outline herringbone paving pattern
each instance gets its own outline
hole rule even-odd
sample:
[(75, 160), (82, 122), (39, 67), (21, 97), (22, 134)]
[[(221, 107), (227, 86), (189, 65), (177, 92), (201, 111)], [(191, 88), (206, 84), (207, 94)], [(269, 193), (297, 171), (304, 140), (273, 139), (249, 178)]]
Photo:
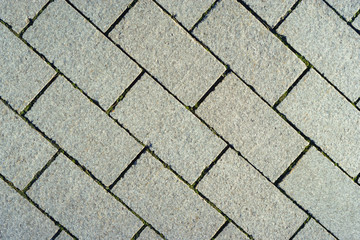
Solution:
[(360, 236), (360, 18), (360, 2), (356, 0), (281, 0), (267, 1), (245, 0), (187, 0), (181, 1), (159, 0), (34, 0), (1, 0), (0, 8), (0, 239), (273, 239), (314, 240), (331, 239), (358, 240)]

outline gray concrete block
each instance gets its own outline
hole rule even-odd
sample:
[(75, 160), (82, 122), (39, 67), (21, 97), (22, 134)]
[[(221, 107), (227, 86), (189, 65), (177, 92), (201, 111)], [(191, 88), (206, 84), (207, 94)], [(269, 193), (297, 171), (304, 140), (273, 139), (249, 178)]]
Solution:
[(360, 30), (360, 17), (358, 16), (352, 23), (353, 26), (359, 30)]
[(248, 240), (250, 239), (233, 224), (231, 223), (227, 225), (216, 238), (216, 240)]
[(330, 161), (318, 151), (312, 147), (301, 159), (287, 177), (280, 183), (280, 187), (285, 190), (287, 194), (291, 197), (305, 209), (309, 211), (314, 217), (336, 236), (340, 239), (357, 239), (360, 235), (360, 212), (357, 210), (360, 209), (360, 187), (355, 183)]
[(222, 140), (215, 135), (190, 112), (185, 108), (173, 97), (169, 94), (157, 83), (149, 76), (146, 73), (134, 86), (127, 94), (125, 98), (116, 106), (115, 110), (111, 115), (115, 118), (143, 142), (149, 145), (161, 159), (167, 163), (190, 183), (194, 182), (199, 176), (204, 168), (210, 164), (226, 145)]
[(188, 29), (190, 29), (202, 16), (202, 14), (206, 12), (210, 7), (214, 1), (215, 0), (204, 0), (200, 1), (188, 0), (182, 0), (184, 1), (178, 0), (177, 1), (171, 0), (157, 0), (157, 2), (161, 5), (169, 12), (180, 22)]
[(205, 100), (195, 112), (238, 150), (253, 164), (268, 177), (274, 182), (296, 158), (305, 147), (307, 143), (304, 139), (267, 105), (233, 74), (229, 74), (225, 78)]
[(140, 236), (136, 239), (139, 240), (162, 240), (162, 238), (154, 231), (148, 227), (147, 227), (141, 232)]
[(254, 0), (245, 0), (244, 2), (251, 7), (252, 11), (253, 10), (264, 20), (271, 26), (274, 27), (280, 20), (291, 8), (294, 4), (295, 4), (296, 0), (285, 0), (287, 1), (281, 0), (264, 1)]
[(268, 181), (248, 163), (233, 150), (229, 148), (212, 169), (207, 173), (198, 186), (198, 190), (208, 198), (220, 209), (248, 233), (256, 239), (289, 239), (296, 231), (306, 219), (307, 215), (278, 190), (275, 186)]
[(45, 10), (28, 30), (24, 33), (24, 38), (50, 61), (57, 67), (91, 97), (98, 101), (102, 107), (106, 109), (112, 105), (130, 83), (134, 80), (141, 70), (136, 64), (94, 27), (74, 9), (63, 0), (56, 0)]
[[(8, 29), (2, 24), (0, 24), (0, 64), (2, 69), (0, 72), (0, 96), (10, 104), (15, 109), (19, 111), (23, 110), (26, 106), (47, 83), (56, 72), (48, 65)], [(0, 6), (0, 11), (4, 11), (3, 10)], [(4, 2), (1, 0), (0, 5)]]
[(37, 239), (49, 239), (57, 232), (58, 228), (54, 223), (18, 193), (2, 180), (0, 179), (0, 227), (0, 239), (14, 239), (18, 240)]
[(25, 1), (3, 0), (0, 3), (0, 18), (11, 26), (13, 30), (14, 30), (18, 33), (29, 23), (29, 19), (33, 18), (40, 10), (46, 4), (47, 0)]
[(76, 89), (66, 80), (62, 77), (59, 77), (36, 102), (33, 107), (26, 115), (28, 118), (48, 136), (57, 142), (60, 146), (89, 170), (100, 180), (106, 185), (110, 185), (120, 174), (142, 149), (142, 146), (138, 143), (125, 131), (95, 105), (88, 100), (80, 91)]
[(77, 166), (62, 154), (59, 156), (31, 187), (27, 193), (37, 204), (57, 220), (72, 233), (81, 239), (130, 239), (143, 224), (142, 222), (118, 201), (93, 180)]
[(261, 95), (271, 104), (275, 103), (280, 97), (291, 85), (301, 73), (305, 69), (305, 65), (279, 40), (268, 30), (248, 11), (239, 3), (235, 0), (223, 0), (208, 14), (207, 18), (194, 29), (194, 35), (196, 36), (218, 56), (226, 63), (244, 80), (255, 88), (257, 92)]
[(360, 86), (359, 82), (360, 70), (359, 66), (360, 58), (360, 36), (342, 20), (321, 0), (303, 0), (278, 29), (279, 33), (285, 36), (290, 45), (292, 46), (304, 56), (321, 72), (349, 98), (354, 101), (360, 96)]
[(152, 225), (156, 229), (162, 233), (168, 239), (177, 239), (181, 236), (182, 239), (210, 239), (214, 231), (220, 227), (225, 220), (223, 216), (208, 204), (197, 194), (186, 185), (169, 170), (162, 165), (159, 161), (146, 152), (140, 158), (126, 173), (124, 177), (113, 187), (113, 192), (136, 212)]
[(64, 231), (62, 231), (59, 236), (56, 237), (56, 240), (72, 240), (73, 238)]
[(352, 176), (355, 177), (360, 171), (360, 164), (359, 160), (360, 152), (360, 148), (355, 143), (360, 143), (360, 112), (342, 96), (315, 71), (311, 70), (296, 86), (278, 107), (279, 111), (285, 114), (287, 118), (295, 124), (302, 132), (313, 140), (336, 162)]
[(71, 3), (93, 22), (95, 25), (105, 32), (116, 20), (126, 9), (128, 5), (133, 1), (131, 0), (119, 0), (121, 1), (113, 0), (104, 0), (100, 1), (96, 0), (71, 0)]
[(33, 129), (18, 116), (14, 113), (4, 104), (0, 101), (0, 157), (1, 161), (0, 168), (0, 173), (3, 175), (17, 187), (23, 189), (31, 181), (34, 176), (50, 159), (56, 153), (57, 149), (53, 146), (35, 130)]
[(318, 224), (315, 220), (311, 219), (305, 226), (303, 229), (301, 229), (299, 233), (297, 233), (293, 240), (307, 240), (312, 239), (331, 240), (335, 240), (335, 238), (325, 230), (322, 226)]
[(151, 0), (144, 0), (138, 2), (125, 16), (110, 34), (110, 37), (122, 47), (174, 94), (187, 105), (193, 106), (213, 84), (225, 70), (225, 67), (218, 61), (198, 43), (183, 29), (165, 13)]
[(343, 17), (349, 21), (355, 14), (360, 8), (360, 2), (357, 0), (347, 0), (343, 1), (331, 0), (326, 0), (329, 4), (339, 12)]

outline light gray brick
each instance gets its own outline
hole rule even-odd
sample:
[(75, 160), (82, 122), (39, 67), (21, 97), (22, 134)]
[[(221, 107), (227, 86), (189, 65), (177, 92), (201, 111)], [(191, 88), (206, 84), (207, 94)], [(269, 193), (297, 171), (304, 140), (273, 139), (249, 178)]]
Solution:
[(280, 187), (285, 190), (288, 195), (301, 205), (304, 209), (309, 211), (314, 217), (336, 236), (340, 239), (357, 239), (360, 235), (360, 212), (357, 210), (360, 209), (360, 187), (349, 178), (337, 167), (318, 151), (312, 147), (303, 157), (287, 177), (280, 183)]
[(331, 240), (335, 240), (335, 238), (330, 234), (320, 225), (315, 221), (312, 218), (305, 226), (293, 239), (294, 240), (307, 240), (312, 239)]
[(358, 16), (352, 23), (353, 26), (359, 30), (360, 30), (360, 17)]
[(244, 80), (255, 88), (257, 92), (261, 95), (271, 104), (275, 103), (285, 91), (286, 91), (305, 68), (305, 65), (279, 40), (269, 31), (249, 12), (239, 3), (235, 0), (223, 0), (212, 10), (204, 21), (194, 30), (194, 34), (202, 41), (218, 56), (226, 63)]
[(46, 4), (47, 0), (25, 1), (15, 0), (0, 0), (0, 19), (1, 19), (11, 25), (12, 29), (19, 33), (29, 22), (29, 19), (33, 18), (40, 10)]
[(291, 8), (291, 7), (295, 4), (296, 0), (277, 0), (267, 1), (261, 0), (263, 1), (255, 0), (245, 0), (244, 2), (250, 6), (255, 12), (271, 26), (274, 27), (280, 20)]
[(231, 223), (227, 225), (216, 238), (216, 240), (246, 240), (250, 239), (233, 224)]
[(55, 153), (58, 150), (50, 144), (50, 143), (18, 116), (0, 101), (0, 157), (1, 161), (0, 166), (0, 173), (2, 174), (18, 188), (23, 189), (31, 180), (34, 176), (51, 158)]
[(321, 72), (349, 98), (354, 101), (360, 96), (360, 70), (359, 66), (360, 60), (360, 36), (342, 20), (321, 0), (303, 0), (278, 29), (278, 32), (286, 37), (288, 42), (292, 46), (304, 56)]
[(204, 168), (210, 164), (226, 145), (222, 140), (215, 135), (190, 112), (186, 109), (169, 94), (157, 83), (147, 75), (145, 74), (135, 85), (121, 102), (117, 106), (111, 115), (115, 118), (141, 140), (150, 146), (160, 158), (168, 164), (189, 182), (194, 182), (201, 173)]
[(71, 0), (71, 3), (77, 8), (86, 16), (98, 27), (105, 32), (116, 20), (126, 9), (128, 5), (133, 1), (131, 0), (104, 0), (100, 1), (96, 0)]
[(0, 239), (14, 239), (18, 240), (37, 239), (50, 239), (57, 231), (58, 227), (56, 227), (54, 223), (37, 209), (18, 193), (4, 182), (4, 181), (0, 179), (0, 227)]
[(113, 192), (136, 212), (152, 225), (157, 230), (164, 234), (167, 239), (177, 239), (181, 236), (182, 239), (210, 239), (213, 233), (221, 226), (224, 221), (224, 217), (208, 204), (197, 194), (175, 176), (170, 170), (166, 168), (156, 159), (147, 152), (140, 157), (140, 158), (125, 174), (124, 178), (120, 180), (114, 188)]
[(110, 185), (141, 150), (142, 146), (138, 143), (110, 118), (95, 105), (90, 102), (81, 92), (76, 89), (67, 81), (63, 77), (59, 77), (36, 102), (31, 110), (25, 115), (48, 136), (54, 140), (72, 156), (87, 168), (99, 179), (106, 185)]
[(0, 72), (0, 96), (10, 104), (15, 109), (19, 111), (23, 110), (26, 106), (47, 83), (55, 73), (55, 71), (30, 49), (8, 29), (2, 24), (0, 24), (0, 64), (2, 69)]
[(204, 195), (248, 233), (256, 239), (289, 239), (306, 219), (307, 215), (303, 212), (249, 164), (234, 151), (229, 148), (216, 164), (199, 183), (198, 190)]
[(178, 0), (157, 0), (158, 3), (162, 5), (165, 9), (175, 16), (177, 20), (183, 24), (187, 29), (190, 29), (202, 16), (202, 14), (206, 12), (214, 2), (214, 0), (203, 0), (199, 1), (189, 0), (182, 0), (184, 1)]
[(34, 23), (24, 34), (24, 38), (50, 61), (57, 67), (91, 97), (98, 101), (103, 108), (108, 108), (121, 94), (136, 77), (140, 73), (141, 69), (119, 49), (94, 27), (73, 8), (63, 0), (57, 0), (50, 4)]
[(125, 16), (110, 34), (111, 38), (118, 43), (133, 57), (141, 64), (173, 93), (187, 105), (193, 106), (221, 75), (225, 71), (225, 67), (218, 61), (167, 15), (151, 0), (144, 0), (138, 2)]
[(296, 158), (304, 148), (307, 142), (278, 115), (233, 74), (229, 74), (225, 78), (205, 100), (197, 109), (196, 113), (218, 132), (222, 136), (227, 140), (249, 160), (253, 164), (268, 177), (274, 182)]
[(62, 154), (59, 156), (31, 187), (27, 193), (37, 204), (57, 220), (72, 233), (81, 239), (130, 239), (143, 224), (140, 220), (127, 209), (123, 205), (107, 192), (78, 167)]
[(360, 161), (359, 163), (360, 149), (356, 143), (360, 143), (360, 112), (342, 96), (315, 71), (311, 70), (295, 87), (278, 107), (279, 111), (285, 114), (287, 118), (295, 124), (302, 132), (313, 140), (336, 162), (352, 176), (356, 176), (360, 171)]
[(349, 21), (355, 14), (360, 8), (360, 2), (357, 0), (347, 0), (343, 1), (333, 0), (325, 0), (334, 8), (344, 17)]
[(146, 227), (145, 230), (142, 231), (140, 235), (137, 239), (138, 240), (161, 240), (162, 238), (154, 231), (148, 227)]

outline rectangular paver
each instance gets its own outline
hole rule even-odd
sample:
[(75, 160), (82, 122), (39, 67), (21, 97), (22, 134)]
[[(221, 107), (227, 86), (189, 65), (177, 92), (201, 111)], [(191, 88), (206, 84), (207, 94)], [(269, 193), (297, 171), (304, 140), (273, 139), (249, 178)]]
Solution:
[(48, 1), (48, 0), (25, 1), (15, 0), (0, 0), (0, 19), (4, 21), (10, 25), (14, 31), (18, 33), (29, 23), (29, 19), (32, 19), (41, 9)]
[(9, 181), (13, 182), (16, 187), (23, 189), (31, 180), (38, 171), (42, 169), (45, 165), (58, 150), (54, 147), (34, 129), (33, 129), (23, 120), (13, 112), (4, 104), (0, 102), (0, 162), (0, 173), (6, 177)]
[(285, 114), (287, 118), (295, 124), (302, 132), (313, 140), (336, 162), (352, 176), (355, 177), (360, 171), (360, 164), (359, 159), (360, 153), (360, 149), (357, 143), (360, 143), (360, 112), (319, 75), (315, 71), (311, 70), (295, 87), (278, 107), (279, 111)]
[(340, 239), (357, 239), (360, 235), (360, 212), (357, 210), (360, 209), (360, 187), (350, 179), (346, 175), (315, 148), (311, 148), (300, 160), (296, 166), (280, 185), (283, 190), (306, 210), (307, 210), (317, 219), (330, 231)]
[(156, 159), (146, 152), (140, 158), (125, 174), (124, 178), (120, 180), (114, 188), (113, 192), (128, 205), (168, 239), (179, 239), (179, 235), (183, 239), (210, 239), (216, 230), (221, 226), (224, 221), (224, 217), (202, 199), (192, 190), (175, 176), (171, 171), (166, 168)]
[(194, 106), (202, 96), (220, 76), (225, 71), (225, 67), (219, 62), (174, 21), (165, 13), (151, 0), (142, 0), (137, 3), (125, 16), (110, 34), (110, 37), (121, 46), (174, 94), (187, 105)]
[(143, 224), (137, 217), (93, 180), (89, 176), (61, 153), (59, 156), (41, 176), (34, 184), (27, 193), (37, 204), (57, 220), (72, 233), (81, 239), (130, 239)]
[(301, 229), (299, 233), (297, 233), (293, 240), (307, 240), (312, 239), (331, 240), (335, 240), (335, 238), (329, 233), (319, 224), (316, 221), (312, 219), (303, 227), (305, 228)]
[(57, 232), (58, 228), (54, 223), (24, 198), (1, 179), (0, 180), (0, 239), (14, 239), (18, 240), (37, 239), (49, 239)]
[(352, 23), (352, 25), (360, 31), (360, 17), (358, 16)]
[(349, 98), (354, 101), (360, 96), (360, 69), (359, 65), (360, 61), (360, 36), (333, 12), (333, 10), (320, 0), (303, 0), (282, 24), (277, 31), (286, 37), (287, 41), (308, 60)]
[(10, 104), (15, 109), (19, 111), (23, 110), (30, 102), (42, 89), (55, 73), (53, 69), (35, 53), (29, 48), (6, 27), (2, 24), (0, 24), (0, 63), (1, 67), (0, 76), (0, 96)]
[(98, 101), (100, 105), (107, 109), (121, 94), (136, 77), (140, 73), (141, 69), (119, 49), (75, 10), (63, 0), (57, 0), (51, 3), (28, 30), (24, 33), (24, 38), (75, 83), (91, 97)]
[(201, 173), (204, 168), (210, 164), (226, 145), (222, 140), (215, 135), (190, 112), (186, 109), (169, 94), (157, 83), (146, 74), (145, 74), (127, 94), (125, 98), (116, 106), (115, 110), (111, 115), (115, 118), (141, 140), (149, 145), (161, 159), (167, 163), (190, 183), (194, 182)]
[(223, 0), (217, 4), (215, 8), (208, 14), (207, 18), (194, 29), (194, 34), (207, 46), (236, 72), (242, 78), (249, 84), (253, 86), (260, 95), (261, 95), (271, 104), (275, 103), (280, 97), (292, 84), (305, 68), (305, 66), (297, 56), (292, 53), (288, 48), (267, 29), (249, 12), (236, 0)]
[(224, 228), (216, 238), (216, 240), (248, 240), (250, 239), (233, 224), (231, 223)]
[(233, 74), (229, 74), (225, 78), (205, 100), (195, 112), (238, 150), (253, 164), (268, 177), (274, 182), (296, 158), (304, 148), (307, 142), (265, 103), (257, 96), (242, 82)]
[(269, 182), (247, 162), (231, 149), (228, 149), (225, 153), (205, 177), (200, 182), (197, 189), (248, 233), (256, 239), (272, 239), (276, 240), (283, 239), (289, 239), (306, 219), (306, 214), (302, 211), (286, 197), (273, 185)]
[(355, 14), (360, 8), (360, 1), (356, 0), (346, 0), (342, 1), (334, 0), (326, 0), (330, 5), (340, 13), (343, 17), (349, 21)]
[(37, 101), (32, 108), (26, 115), (32, 122), (73, 157), (87, 168), (106, 185), (110, 185), (120, 174), (142, 149), (142, 146), (138, 143), (125, 131), (95, 105), (88, 100), (80, 91), (76, 89), (67, 81), (62, 77), (58, 77), (54, 82)]

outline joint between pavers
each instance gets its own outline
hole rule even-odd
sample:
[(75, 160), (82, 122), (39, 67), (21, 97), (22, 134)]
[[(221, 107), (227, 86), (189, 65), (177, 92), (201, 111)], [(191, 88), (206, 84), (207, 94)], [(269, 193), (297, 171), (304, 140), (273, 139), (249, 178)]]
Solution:
[(273, 29), (275, 32), (278, 28), (286, 19), (296, 8), (302, 0), (297, 0), (289, 10), (287, 11), (285, 15), (281, 17), (279, 21), (273, 28)]
[(352, 23), (360, 14), (360, 8), (354, 15), (349, 22)]
[(135, 240), (138, 239), (142, 231), (144, 231), (147, 226), (145, 225), (143, 225), (133, 236), (131, 239), (131, 240)]
[(225, 222), (218, 230), (211, 238), (211, 240), (215, 240), (218, 235), (227, 227), (230, 222), (227, 220)]
[(51, 239), (52, 240), (54, 240), (61, 234), (62, 230), (63, 229), (59, 229), (54, 235)]
[(290, 238), (289, 240), (293, 240), (296, 236), (305, 226), (311, 219), (311, 216), (308, 216), (308, 217), (297, 230)]
[(208, 14), (212, 11), (221, 0), (215, 0), (211, 6), (204, 12), (200, 18), (189, 30), (189, 32), (192, 32), (200, 23), (206, 19)]
[(324, 3), (335, 12), (338, 16), (339, 18), (340, 16), (340, 20), (341, 19), (347, 23), (348, 23), (347, 19), (342, 15), (330, 4), (325, 0), (323, 0)]

